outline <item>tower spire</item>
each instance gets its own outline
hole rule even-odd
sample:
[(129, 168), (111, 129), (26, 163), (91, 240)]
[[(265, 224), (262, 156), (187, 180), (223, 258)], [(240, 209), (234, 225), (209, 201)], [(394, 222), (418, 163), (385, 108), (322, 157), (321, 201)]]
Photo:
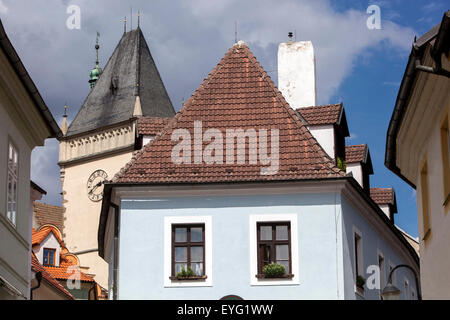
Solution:
[(90, 79), (89, 81), (91, 89), (95, 86), (95, 84), (100, 76), (102, 72), (102, 70), (99, 66), (99, 61), (98, 52), (100, 47), (99, 44), (99, 39), (100, 35), (98, 31), (97, 30), (96, 39), (96, 43), (95, 47), (96, 51), (96, 62), (95, 67), (91, 70), (90, 75)]

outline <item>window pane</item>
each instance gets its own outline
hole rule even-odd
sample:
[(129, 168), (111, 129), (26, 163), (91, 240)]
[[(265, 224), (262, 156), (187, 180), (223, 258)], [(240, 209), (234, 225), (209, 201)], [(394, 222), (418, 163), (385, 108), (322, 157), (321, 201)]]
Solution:
[(196, 228), (191, 228), (191, 237), (190, 241), (193, 242), (202, 242), (203, 240), (203, 229), (200, 227), (194, 227)]
[(276, 261), (276, 263), (277, 263), (284, 266), (285, 268), (285, 270), (286, 274), (290, 274), (289, 263), (289, 261)]
[(197, 276), (202, 276), (204, 274), (203, 271), (203, 263), (191, 263), (191, 267), (194, 272)]
[(276, 226), (276, 240), (288, 240), (288, 226)]
[(175, 266), (175, 275), (183, 270), (181, 269), (184, 268), (184, 270), (187, 270), (187, 263), (176, 263)]
[(49, 264), (54, 265), (54, 251), (50, 250), (49, 251)]
[(277, 245), (276, 248), (276, 259), (279, 260), (289, 260), (289, 249), (288, 245)]
[(187, 247), (175, 247), (175, 261), (178, 262), (187, 262)]
[(272, 227), (270, 226), (261, 226), (260, 229), (260, 234), (261, 240), (272, 240)]
[(203, 262), (203, 247), (191, 247), (191, 262)]
[(270, 245), (264, 245), (262, 246), (263, 256), (263, 261), (265, 262), (269, 262), (269, 264), (272, 260), (271, 247)]
[(187, 242), (187, 228), (175, 228), (175, 242)]

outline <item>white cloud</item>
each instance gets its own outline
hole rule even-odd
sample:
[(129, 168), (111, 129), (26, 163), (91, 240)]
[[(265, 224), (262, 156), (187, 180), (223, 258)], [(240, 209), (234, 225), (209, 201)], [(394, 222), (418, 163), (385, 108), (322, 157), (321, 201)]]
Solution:
[[(238, 36), (247, 43), (256, 57), (267, 71), (277, 70), (277, 44), (286, 41), (288, 31), (296, 31), (297, 40), (312, 40), (315, 47), (316, 55), (318, 103), (334, 103), (330, 99), (336, 94), (342, 82), (352, 74), (358, 57), (364, 57), (368, 63), (379, 54), (408, 54), (414, 35), (413, 29), (399, 25), (382, 17), (382, 30), (368, 30), (366, 26), (367, 15), (365, 10), (355, 10), (337, 11), (329, 0), (308, 1), (304, 0), (257, 0), (250, 1), (228, 0), (174, 0), (170, 2), (159, 0), (152, 1), (136, 0), (132, 6), (141, 10), (141, 26), (166, 87), (177, 111), (183, 98), (187, 99), (232, 45), (234, 41), (234, 23), (238, 20)], [(100, 63), (104, 66), (123, 33), (123, 16), (130, 13), (129, 2), (114, 0), (103, 0), (53, 1), (50, 7), (47, 0), (0, 0), (0, 10), (7, 10), (8, 18), (3, 20), (6, 31), (55, 118), (59, 122), (63, 113), (63, 106), (67, 101), (69, 120), (73, 118), (89, 92), (88, 75), (95, 62), (95, 32), (100, 31)], [(57, 142), (53, 140), (33, 153), (32, 177), (54, 194), (55, 203), (59, 198), (60, 191)], [(66, 7), (73, 3), (81, 7), (81, 30), (67, 30), (66, 25)], [(277, 72), (268, 72), (276, 83)]]
[(0, 13), (3, 14), (7, 14), (8, 10), (8, 7), (6, 7), (2, 0), (0, 0)]

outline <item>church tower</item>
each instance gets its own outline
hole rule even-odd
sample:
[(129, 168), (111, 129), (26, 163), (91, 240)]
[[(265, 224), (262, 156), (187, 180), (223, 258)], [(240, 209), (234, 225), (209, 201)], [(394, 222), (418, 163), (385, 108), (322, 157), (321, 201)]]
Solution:
[(138, 131), (138, 120), (165, 119), (175, 116), (175, 112), (155, 64), (146, 41), (139, 26), (137, 29), (125, 32), (103, 71), (98, 65), (98, 33), (96, 46), (97, 54), (96, 65), (90, 74), (90, 82), (91, 90), (74, 119), (64, 131), (64, 135), (60, 140), (59, 164), (61, 172), (63, 203), (65, 210), (63, 236), (69, 250), (78, 254), (81, 266), (89, 268), (88, 272), (95, 275), (96, 281), (106, 289), (108, 281), (108, 268), (106, 262), (97, 255), (97, 235), (103, 187), (102, 182), (111, 179), (131, 159), (133, 151), (142, 147), (142, 136)]

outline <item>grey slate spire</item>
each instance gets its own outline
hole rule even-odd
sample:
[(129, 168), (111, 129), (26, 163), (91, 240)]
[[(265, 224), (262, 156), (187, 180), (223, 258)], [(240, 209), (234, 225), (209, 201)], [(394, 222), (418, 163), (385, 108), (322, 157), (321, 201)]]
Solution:
[(90, 92), (75, 118), (70, 125), (66, 136), (75, 135), (126, 121), (133, 117), (133, 113), (137, 96), (139, 95), (143, 117), (174, 117), (175, 112), (144, 37), (139, 26), (137, 29), (124, 33), (120, 41), (109, 60), (96, 84)]

